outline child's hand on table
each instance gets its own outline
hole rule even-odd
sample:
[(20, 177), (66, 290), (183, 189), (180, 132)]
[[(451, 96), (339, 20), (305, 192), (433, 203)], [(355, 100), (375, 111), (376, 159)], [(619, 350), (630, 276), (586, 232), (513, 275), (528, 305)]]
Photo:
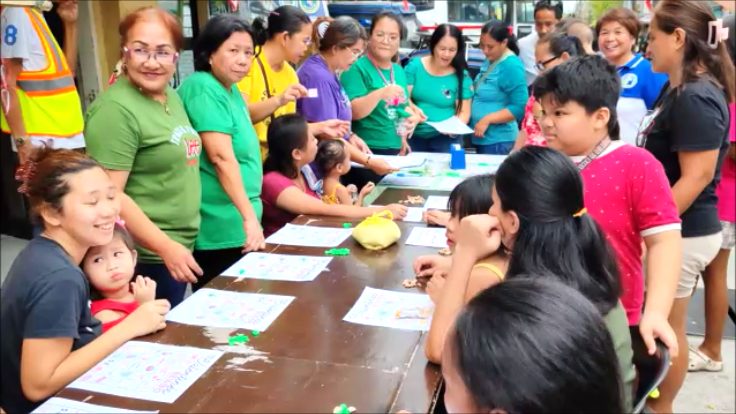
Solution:
[(131, 339), (136, 337), (143, 336), (154, 333), (165, 328), (165, 316), (170, 309), (170, 303), (164, 299), (159, 299), (142, 304), (118, 325), (111, 329), (116, 329), (122, 326), (128, 333)]
[(131, 282), (131, 289), (135, 299), (138, 304), (141, 305), (145, 303), (153, 301), (155, 299), (156, 289), (156, 282), (148, 277), (141, 276), (137, 276), (134, 282)]
[(360, 196), (365, 196), (371, 193), (375, 187), (375, 184), (371, 182), (369, 182), (362, 188), (360, 192)]
[(450, 219), (450, 213), (445, 211), (437, 210), (425, 210), (422, 215), (422, 220), (426, 222), (430, 225), (434, 225), (442, 227), (446, 227)]

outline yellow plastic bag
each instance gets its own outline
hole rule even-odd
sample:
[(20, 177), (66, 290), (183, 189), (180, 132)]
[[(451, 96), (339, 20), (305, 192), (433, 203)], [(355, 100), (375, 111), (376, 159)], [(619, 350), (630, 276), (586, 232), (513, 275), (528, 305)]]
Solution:
[(368, 250), (381, 250), (386, 248), (398, 241), (401, 237), (401, 231), (399, 227), (393, 220), (393, 214), (389, 211), (385, 211), (380, 213), (376, 213), (359, 224), (354, 229), (352, 235), (355, 240), (362, 246)]

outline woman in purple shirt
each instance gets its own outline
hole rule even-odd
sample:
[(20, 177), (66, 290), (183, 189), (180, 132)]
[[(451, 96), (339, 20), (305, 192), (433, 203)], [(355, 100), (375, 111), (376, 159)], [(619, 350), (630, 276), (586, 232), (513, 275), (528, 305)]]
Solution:
[[(355, 19), (344, 16), (331, 21), (324, 21), (318, 24), (314, 41), (318, 46), (318, 52), (305, 60), (297, 72), (300, 83), (309, 91), (311, 97), (297, 101), (297, 112), (310, 122), (318, 122), (334, 119), (344, 120), (350, 122), (352, 118), (351, 104), (338, 79), (338, 73), (347, 70), (363, 52), (367, 37), (365, 30)], [(369, 149), (362, 139), (352, 132), (344, 135), (351, 160), (368, 168), (379, 175), (387, 174), (393, 170), (384, 160), (373, 158)]]

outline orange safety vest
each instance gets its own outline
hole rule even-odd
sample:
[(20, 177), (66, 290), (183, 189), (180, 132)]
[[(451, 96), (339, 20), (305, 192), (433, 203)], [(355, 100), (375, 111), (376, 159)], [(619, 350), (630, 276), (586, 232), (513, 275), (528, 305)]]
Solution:
[[(69, 138), (82, 133), (84, 128), (83, 117), (80, 99), (75, 86), (74, 79), (61, 49), (51, 33), (41, 13), (36, 8), (23, 8), (28, 15), (42, 45), (48, 65), (45, 69), (38, 71), (22, 71), (17, 79), (16, 90), (21, 109), (27, 135), (32, 136), (47, 136), (59, 138)], [(3, 132), (11, 133), (3, 112), (0, 119), (0, 128)]]

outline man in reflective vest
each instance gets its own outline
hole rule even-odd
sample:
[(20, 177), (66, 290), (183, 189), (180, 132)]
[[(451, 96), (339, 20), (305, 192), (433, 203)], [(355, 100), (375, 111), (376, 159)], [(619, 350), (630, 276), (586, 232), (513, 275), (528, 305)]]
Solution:
[(2, 109), (1, 128), (4, 133), (12, 135), (14, 149), (18, 151), (19, 161), (23, 165), (32, 147), (50, 143), (55, 148), (84, 148), (83, 127), (83, 118), (80, 99), (74, 81), (74, 72), (77, 60), (77, 1), (60, 1), (56, 10), (64, 24), (65, 50), (62, 51), (52, 34), (40, 10), (29, 7), (3, 7), (0, 19), (0, 33), (1, 39), (0, 56), (2, 60)]

